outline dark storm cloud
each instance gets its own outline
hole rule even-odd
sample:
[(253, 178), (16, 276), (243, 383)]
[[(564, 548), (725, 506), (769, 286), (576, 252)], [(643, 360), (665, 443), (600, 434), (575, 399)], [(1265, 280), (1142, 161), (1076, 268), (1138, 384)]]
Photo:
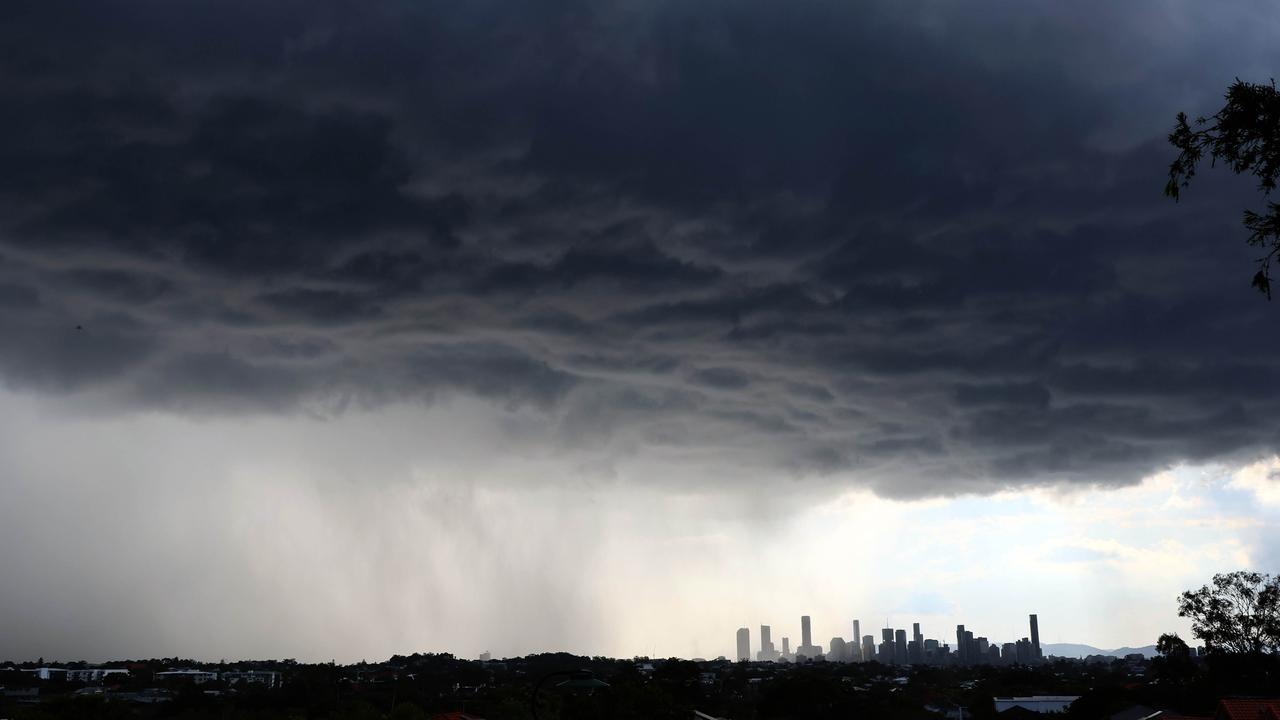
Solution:
[(311, 3), (21, 2), (4, 8), (0, 76), (12, 111), (0, 119), (0, 329), (3, 382), (53, 393), (100, 389), (130, 403), (195, 412), (287, 412), (462, 393), (487, 398), (502, 411), (534, 407), (568, 448), (697, 449), (704, 462), (851, 477), (889, 495), (935, 494), (1055, 481), (1123, 483), (1169, 463), (1277, 450), (1276, 402), (1269, 397), (1280, 353), (1270, 308), (1247, 288), (1249, 254), (1237, 241), (1238, 183), (1209, 181), (1181, 206), (1158, 197), (1168, 156), (1160, 138), (1175, 110), (1207, 111), (1225, 79), (1278, 58), (1258, 30), (1223, 50), (1211, 32), (1195, 32), (1211, 11), (1145, 4), (989, 2), (960, 8), (941, 3), (558, 3), (550, 6)]

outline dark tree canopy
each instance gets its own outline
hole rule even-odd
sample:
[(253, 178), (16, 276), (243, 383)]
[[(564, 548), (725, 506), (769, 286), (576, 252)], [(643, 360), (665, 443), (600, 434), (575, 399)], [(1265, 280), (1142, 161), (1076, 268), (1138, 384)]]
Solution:
[[(1273, 81), (1269, 84), (1246, 83), (1238, 79), (1227, 89), (1225, 106), (1210, 118), (1200, 117), (1192, 125), (1184, 112), (1178, 114), (1176, 124), (1168, 139), (1181, 152), (1171, 165), (1165, 193), (1176, 200), (1195, 174), (1198, 165), (1207, 153), (1213, 166), (1221, 162), (1237, 173), (1249, 173), (1258, 178), (1259, 189), (1266, 197), (1275, 189), (1280, 172), (1280, 95)], [(1251, 232), (1247, 242), (1264, 250), (1264, 254), (1258, 259), (1259, 267), (1252, 281), (1254, 286), (1271, 297), (1271, 262), (1280, 250), (1280, 204), (1269, 200), (1264, 212), (1244, 211), (1244, 225)]]
[(1186, 659), (1190, 657), (1190, 650), (1187, 644), (1175, 633), (1167, 633), (1160, 636), (1156, 645), (1156, 650), (1161, 656), (1171, 659)]
[(1178, 601), (1179, 616), (1192, 619), (1194, 635), (1204, 641), (1206, 649), (1212, 653), (1257, 654), (1274, 652), (1280, 648), (1280, 577), (1256, 572), (1237, 571), (1230, 573), (1213, 575), (1212, 583), (1198, 590), (1183, 592)]

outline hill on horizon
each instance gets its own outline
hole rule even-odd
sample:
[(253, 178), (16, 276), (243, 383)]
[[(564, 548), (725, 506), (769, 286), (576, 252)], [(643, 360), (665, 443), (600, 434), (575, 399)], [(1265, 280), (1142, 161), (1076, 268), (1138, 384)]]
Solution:
[(1121, 658), (1129, 654), (1140, 653), (1149, 659), (1158, 655), (1154, 645), (1139, 647), (1122, 647), (1111, 650), (1101, 649), (1090, 645), (1073, 643), (1050, 643), (1042, 645), (1042, 652), (1047, 656), (1054, 656), (1070, 658), (1083, 658), (1090, 655), (1103, 655)]

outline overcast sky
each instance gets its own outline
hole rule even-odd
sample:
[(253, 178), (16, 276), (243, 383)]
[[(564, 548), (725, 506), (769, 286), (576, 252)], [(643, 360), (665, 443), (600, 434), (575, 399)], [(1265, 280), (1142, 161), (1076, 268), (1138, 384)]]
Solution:
[(0, 658), (269, 657), (349, 661), (414, 651), (730, 655), (735, 629), (765, 623), (796, 640), (800, 613), (813, 614), (816, 640), (920, 620), (927, 636), (953, 638), (957, 622), (1000, 642), (1026, 635), (1025, 614), (1039, 612), (1043, 640), (1142, 646), (1187, 624), (1176, 617), (1175, 595), (1232, 568), (1275, 569), (1279, 557), (1280, 309), (1248, 286), (1254, 267), (1239, 212), (1260, 202), (1250, 182), (1206, 171), (1178, 204), (1162, 197), (1174, 114), (1211, 114), (1233, 78), (1266, 82), (1280, 65), (1280, 9), (1272, 2), (1045, 0), (403, 2), (122, 0), (17, 0), (0, 8), (0, 478)]

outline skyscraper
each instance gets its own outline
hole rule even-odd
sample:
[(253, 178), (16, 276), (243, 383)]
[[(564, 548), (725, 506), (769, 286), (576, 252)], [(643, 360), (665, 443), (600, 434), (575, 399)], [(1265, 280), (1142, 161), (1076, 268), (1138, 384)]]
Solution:
[(853, 628), (853, 638), (851, 648), (851, 660), (854, 662), (860, 662), (864, 660), (864, 655), (862, 645), (862, 636), (860, 632), (860, 621), (856, 619), (852, 620)]
[(790, 660), (791, 656), (790, 646), (788, 637), (782, 637), (782, 654), (785, 659)]
[(768, 625), (760, 625), (760, 648), (757, 654), (757, 659), (763, 662), (776, 661), (778, 658), (778, 653), (771, 640), (771, 627)]
[(890, 665), (895, 663), (895, 648), (894, 633), (892, 628), (884, 628), (882, 631), (882, 641), (879, 648), (879, 659), (882, 664)]
[(864, 662), (870, 662), (875, 660), (875, 645), (874, 636), (870, 635), (866, 635), (862, 637), (862, 656)]
[(749, 629), (745, 627), (738, 629), (736, 637), (737, 649), (737, 659), (740, 661), (750, 661), (750, 652)]
[(960, 664), (965, 664), (967, 658), (965, 650), (965, 626), (961, 623), (957, 628), (956, 634), (957, 638), (956, 653), (957, 651), (958, 660)]
[(1029, 615), (1030, 625), (1031, 641), (1033, 657), (1032, 662), (1036, 662), (1042, 659), (1038, 628), (1038, 619), (1036, 614)]
[(806, 615), (801, 617), (802, 631), (802, 644), (796, 650), (796, 654), (797, 658), (802, 657), (806, 659), (813, 660), (822, 655), (822, 648), (812, 644), (810, 617)]
[(905, 630), (900, 629), (895, 631), (895, 661), (899, 664), (907, 664), (909, 660), (907, 645), (906, 632)]
[(848, 661), (846, 644), (843, 638), (839, 637), (833, 637), (830, 641), (826, 658), (830, 662), (844, 662)]

